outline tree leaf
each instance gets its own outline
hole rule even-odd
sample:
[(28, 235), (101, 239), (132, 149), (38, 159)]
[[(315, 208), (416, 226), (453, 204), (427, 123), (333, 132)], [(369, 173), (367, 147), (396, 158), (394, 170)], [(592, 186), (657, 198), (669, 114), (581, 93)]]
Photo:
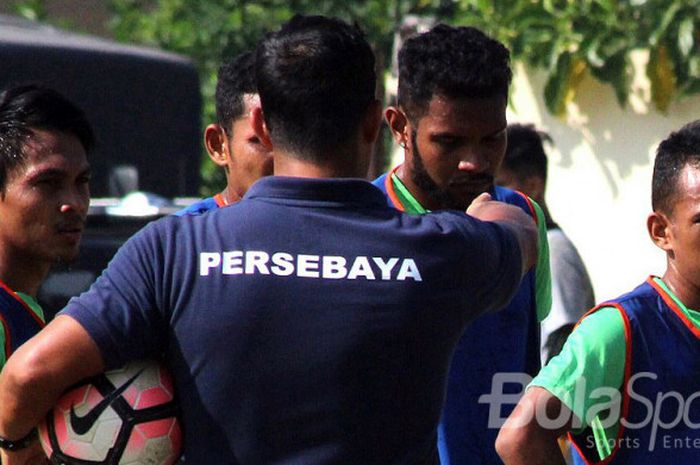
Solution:
[(566, 111), (566, 98), (571, 70), (572, 64), (572, 56), (570, 52), (565, 52), (558, 56), (556, 64), (546, 83), (544, 90), (545, 104), (549, 111), (553, 114), (560, 117), (564, 115)]
[(649, 38), (649, 42), (651, 46), (656, 46), (665, 35), (670, 24), (671, 24), (682, 5), (678, 2), (674, 2), (663, 14), (660, 21), (657, 26), (652, 33)]
[(685, 58), (689, 56), (694, 44), (694, 18), (689, 17), (683, 20), (680, 24), (678, 32), (678, 49)]
[(651, 50), (649, 62), (647, 66), (647, 74), (650, 80), (651, 86), (651, 97), (657, 109), (666, 115), (676, 89), (676, 78), (671, 59), (669, 57), (667, 48), (663, 45), (652, 50)]
[(569, 72), (565, 98), (565, 105), (575, 100), (578, 89), (585, 76), (588, 69), (586, 61), (579, 57), (574, 57)]
[(586, 57), (591, 66), (598, 68), (605, 66), (605, 61), (599, 54), (600, 39), (596, 38), (589, 44), (585, 51), (586, 53)]
[(688, 62), (688, 70), (689, 78), (694, 79), (700, 79), (700, 56), (695, 55), (690, 58)]

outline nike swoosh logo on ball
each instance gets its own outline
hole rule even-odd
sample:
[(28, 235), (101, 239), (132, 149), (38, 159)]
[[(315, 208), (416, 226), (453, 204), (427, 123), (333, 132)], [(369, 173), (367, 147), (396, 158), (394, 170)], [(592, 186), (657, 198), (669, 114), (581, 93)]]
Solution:
[(70, 415), (70, 425), (74, 432), (79, 435), (83, 435), (89, 431), (101, 415), (111, 404), (117, 398), (129, 387), (142, 372), (142, 369), (122, 385), (111, 392), (106, 396), (86, 414), (83, 416), (79, 416), (75, 413), (74, 406), (71, 406)]

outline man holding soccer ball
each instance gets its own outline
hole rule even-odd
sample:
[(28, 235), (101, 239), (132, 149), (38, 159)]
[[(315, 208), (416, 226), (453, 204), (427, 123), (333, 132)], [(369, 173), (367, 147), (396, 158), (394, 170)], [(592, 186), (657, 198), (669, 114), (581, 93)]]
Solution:
[[(519, 208), (491, 201), (488, 195), (479, 196), (467, 210), (410, 216), (389, 207), (382, 193), (364, 179), (381, 123), (381, 106), (375, 97), (376, 74), (373, 52), (359, 29), (338, 20), (317, 16), (296, 16), (278, 31), (265, 37), (256, 52), (256, 79), (262, 107), (253, 111), (251, 122), (260, 140), (274, 151), (276, 176), (262, 178), (234, 205), (198, 216), (165, 218), (146, 227), (122, 247), (99, 280), (11, 358), (0, 378), (0, 437), (18, 441), (36, 426), (68, 385), (133, 360), (164, 353), (173, 376), (180, 404), (187, 465), (366, 463), (437, 463), (436, 436), (450, 356), (466, 325), (478, 315), (502, 307), (513, 296), (523, 275), (537, 260), (537, 229), (532, 219)], [(12, 452), (4, 454), (5, 465), (26, 464)]]

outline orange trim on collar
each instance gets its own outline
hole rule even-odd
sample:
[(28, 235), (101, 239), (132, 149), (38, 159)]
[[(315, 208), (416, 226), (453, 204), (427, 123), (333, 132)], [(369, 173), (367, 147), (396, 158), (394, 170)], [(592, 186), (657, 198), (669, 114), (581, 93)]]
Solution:
[(16, 292), (11, 289), (0, 279), (0, 286), (9, 294), (22, 305), (38, 324), (43, 328), (46, 324), (32, 308), (23, 300), (18, 296)]
[(216, 204), (219, 208), (227, 206), (228, 204), (225, 199), (221, 193), (217, 193), (213, 198)]
[(660, 285), (654, 281), (653, 276), (649, 276), (647, 279), (648, 284), (652, 286), (676, 315), (678, 316), (687, 328), (700, 340), (700, 328), (696, 327), (674, 300)]
[(405, 208), (397, 195), (392, 181), (392, 177), (401, 165), (397, 165), (399, 166), (394, 167), (391, 171), (387, 173), (385, 180), (385, 188), (388, 196), (394, 207), (400, 211), (404, 212)]
[(538, 225), (539, 227), (539, 219), (531, 199), (526, 195), (520, 191), (514, 190), (515, 193), (518, 194), (523, 197), (523, 198), (527, 204), (531, 214), (537, 226)]

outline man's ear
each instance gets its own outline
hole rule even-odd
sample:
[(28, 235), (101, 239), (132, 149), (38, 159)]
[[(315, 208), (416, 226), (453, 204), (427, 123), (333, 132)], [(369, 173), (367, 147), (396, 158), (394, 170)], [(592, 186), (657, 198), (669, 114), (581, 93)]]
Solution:
[(391, 130), (393, 138), (397, 144), (403, 147), (407, 145), (409, 138), (408, 129), (407, 127), (408, 121), (404, 112), (397, 107), (393, 106), (388, 106), (385, 111), (385, 118)]
[(221, 167), (225, 167), (230, 154), (228, 144), (228, 139), (226, 134), (222, 127), (217, 124), (210, 124), (205, 128), (204, 135), (204, 139), (205, 147), (212, 161), (217, 165)]
[(255, 106), (251, 111), (251, 123), (253, 130), (260, 141), (264, 147), (268, 150), (272, 150), (273, 147), (269, 133), (265, 123), (263, 114), (261, 106)]
[(655, 245), (666, 252), (672, 252), (672, 234), (668, 217), (664, 213), (653, 211), (647, 219), (647, 227), (650, 238)]

